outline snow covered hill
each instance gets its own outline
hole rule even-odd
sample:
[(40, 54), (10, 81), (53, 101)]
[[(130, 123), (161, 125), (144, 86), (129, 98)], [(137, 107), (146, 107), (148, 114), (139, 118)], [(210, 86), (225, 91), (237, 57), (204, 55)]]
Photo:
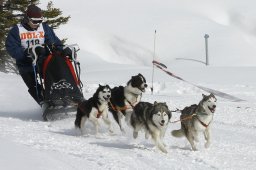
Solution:
[[(190, 146), (185, 138), (177, 139), (171, 136), (171, 130), (179, 128), (180, 123), (173, 123), (169, 124), (164, 141), (167, 145), (168, 154), (164, 154), (155, 148), (151, 140), (145, 140), (143, 134), (139, 134), (139, 138), (134, 141), (130, 127), (125, 126), (126, 134), (122, 134), (111, 116), (114, 128), (114, 135), (109, 134), (105, 125), (101, 124), (99, 137), (94, 135), (94, 129), (91, 123), (87, 122), (86, 127), (89, 133), (81, 137), (74, 127), (75, 113), (71, 113), (67, 116), (62, 115), (62, 119), (48, 122), (42, 121), (41, 110), (29, 95), (25, 85), (18, 75), (0, 73), (0, 168), (8, 170), (31, 170), (38, 169), (46, 170), (122, 169), (147, 169), (151, 170), (160, 169), (195, 170), (216, 169), (239, 170), (243, 169), (252, 170), (256, 167), (256, 82), (255, 75), (256, 71), (255, 28), (255, 2), (251, 0), (244, 1), (240, 0), (196, 0), (192, 2), (184, 0), (162, 1), (153, 0), (129, 1), (110, 0), (106, 1), (95, 0), (91, 1), (76, 0), (72, 1), (54, 1), (55, 6), (62, 9), (65, 15), (71, 15), (71, 21), (55, 32), (61, 38), (68, 38), (68, 44), (77, 43), (81, 49), (78, 54), (82, 71), (83, 91), (85, 98), (90, 98), (100, 84), (108, 84), (112, 87), (126, 84), (130, 77), (139, 73), (146, 77), (148, 85), (152, 86), (151, 81), (154, 33), (155, 28), (157, 30), (156, 45), (156, 58), (168, 66), (168, 70), (192, 83), (227, 93), (245, 100), (244, 102), (232, 102), (217, 96), (218, 102), (212, 125), (213, 136), (211, 145), (209, 149), (204, 149), (203, 136), (200, 136), (199, 151), (191, 151)], [(180, 109), (186, 106), (197, 103), (202, 97), (202, 93), (207, 93), (191, 85), (171, 77), (155, 68), (154, 85), (154, 95), (148, 89), (141, 100), (150, 102), (159, 101), (165, 101), (171, 110)], [(204, 33), (210, 34), (209, 43), (210, 65), (207, 67), (201, 64), (187, 61), (174, 60), (178, 57), (204, 60)], [(179, 120), (179, 113), (174, 113), (171, 121)], [(44, 8), (47, 1), (43, 0), (40, 7)]]
[[(156, 53), (157, 57), (166, 63), (179, 64), (174, 58), (190, 58), (200, 60), (205, 60), (205, 44), (204, 35), (209, 33), (209, 48), (210, 64), (216, 66), (256, 66), (256, 61), (255, 57), (256, 53), (255, 47), (256, 41), (255, 25), (256, 15), (254, 8), (255, 4), (255, 0), (197, 0), (193, 1), (183, 0), (161, 0), (161, 3), (157, 0), (131, 0), (127, 1), (111, 0), (103, 2), (100, 0), (91, 1), (77, 0), (73, 3), (67, 0), (53, 2), (55, 5), (63, 10), (65, 15), (71, 15), (70, 22), (66, 25), (61, 27), (57, 33), (62, 37), (68, 38), (69, 43), (79, 43), (83, 49), (98, 56), (105, 61), (119, 63), (137, 63), (141, 64), (141, 61), (152, 57), (154, 49), (154, 31), (157, 30), (156, 39)], [(47, 1), (42, 1), (41, 7), (44, 9)], [(136, 55), (138, 61), (133, 61)], [(189, 66), (191, 63), (184, 62)]]

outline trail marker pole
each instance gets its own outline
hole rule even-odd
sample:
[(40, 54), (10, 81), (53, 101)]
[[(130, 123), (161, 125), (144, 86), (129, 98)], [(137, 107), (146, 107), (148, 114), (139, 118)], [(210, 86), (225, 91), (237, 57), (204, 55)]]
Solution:
[(207, 34), (206, 33), (204, 37), (205, 39), (205, 45), (206, 59), (206, 63), (205, 63), (207, 67), (209, 65), (209, 61), (208, 52), (208, 41), (209, 35)]
[(176, 58), (176, 60), (187, 60), (201, 63), (205, 64), (207, 67), (209, 65), (209, 61), (208, 50), (208, 41), (209, 35), (207, 34), (204, 35), (205, 41), (205, 48), (206, 58), (205, 62), (200, 60), (193, 59), (187, 58)]
[[(154, 69), (155, 67), (153, 63), (152, 65), (152, 82), (151, 91), (151, 95), (153, 95), (153, 89), (154, 75)], [(155, 60), (155, 53), (156, 39), (156, 31), (155, 29), (154, 38), (154, 48), (153, 61)]]

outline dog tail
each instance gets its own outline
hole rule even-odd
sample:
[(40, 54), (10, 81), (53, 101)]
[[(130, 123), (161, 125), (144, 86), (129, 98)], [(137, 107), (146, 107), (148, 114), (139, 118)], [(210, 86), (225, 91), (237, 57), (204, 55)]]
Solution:
[(171, 132), (172, 136), (177, 137), (179, 138), (184, 136), (184, 131), (181, 129), (177, 130), (174, 130)]

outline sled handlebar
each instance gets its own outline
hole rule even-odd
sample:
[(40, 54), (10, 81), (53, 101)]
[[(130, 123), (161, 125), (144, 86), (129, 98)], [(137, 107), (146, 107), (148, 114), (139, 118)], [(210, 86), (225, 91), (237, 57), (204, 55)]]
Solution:
[[(75, 53), (81, 49), (79, 48), (78, 44), (72, 44), (70, 45), (66, 45), (65, 44), (64, 49), (68, 47), (69, 48), (71, 49), (72, 53), (72, 60), (76, 63), (78, 63), (77, 59), (76, 61)], [(35, 67), (38, 58), (38, 54), (37, 56), (35, 49), (38, 47), (42, 47), (43, 49), (46, 45), (47, 47), (47, 44), (39, 44), (35, 45), (31, 47), (33, 56), (35, 57), (31, 59), (33, 59), (32, 63)], [(76, 48), (77, 46), (77, 50)]]
[[(78, 44), (72, 44), (64, 46), (64, 50), (66, 48), (70, 48), (72, 52), (72, 59), (76, 64), (78, 61), (76, 59), (75, 53), (81, 49), (79, 48)], [(78, 49), (75, 48), (78, 47)]]
[(35, 66), (38, 58), (38, 54), (37, 56), (35, 49), (38, 47), (43, 47), (44, 49), (44, 46), (40, 44), (36, 44), (38, 45), (34, 45), (31, 49), (32, 49), (32, 51), (34, 58), (32, 62), (33, 66)]

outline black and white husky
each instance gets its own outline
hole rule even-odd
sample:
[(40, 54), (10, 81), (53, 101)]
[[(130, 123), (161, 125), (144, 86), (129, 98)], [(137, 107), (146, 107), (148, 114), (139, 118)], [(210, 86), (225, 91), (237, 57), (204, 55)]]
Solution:
[(195, 143), (195, 140), (197, 143), (198, 139), (198, 134), (199, 132), (203, 132), (206, 141), (205, 146), (207, 149), (210, 145), (211, 135), (210, 127), (213, 120), (213, 116), (216, 108), (216, 104), (217, 100), (215, 96), (213, 94), (207, 95), (202, 94), (203, 98), (199, 103), (198, 105), (195, 104), (188, 107), (185, 107), (181, 112), (180, 121), (181, 119), (181, 129), (172, 131), (172, 135), (176, 137), (181, 137), (185, 135), (191, 145), (193, 150), (197, 150)]
[(154, 102), (154, 104), (153, 104), (146, 102), (140, 102), (135, 106), (130, 119), (130, 122), (133, 128), (133, 137), (137, 139), (138, 133), (141, 129), (145, 131), (145, 137), (147, 140), (150, 134), (155, 144), (162, 152), (167, 153), (167, 151), (163, 142), (163, 140), (168, 123), (172, 116), (171, 112), (166, 104), (167, 103), (160, 103)]
[(125, 132), (121, 122), (122, 117), (124, 116), (126, 117), (126, 121), (128, 122), (134, 106), (139, 102), (140, 102), (142, 95), (143, 92), (145, 92), (145, 88), (147, 88), (146, 80), (142, 74), (139, 74), (135, 76), (132, 76), (125, 87), (123, 86), (115, 87), (111, 89), (111, 96), (109, 106), (109, 111), (112, 112), (114, 118), (118, 124), (122, 132)]
[(108, 128), (111, 133), (113, 132), (111, 124), (111, 122), (108, 117), (108, 103), (111, 96), (111, 90), (109, 86), (108, 85), (104, 85), (104, 86), (99, 85), (98, 89), (96, 91), (92, 97), (82, 102), (78, 105), (76, 118), (75, 122), (75, 126), (80, 129), (82, 134), (84, 134), (84, 126), (87, 119), (89, 119), (94, 124), (96, 131), (96, 136), (98, 133), (98, 127), (99, 125), (98, 118), (102, 117), (104, 121), (108, 126)]

